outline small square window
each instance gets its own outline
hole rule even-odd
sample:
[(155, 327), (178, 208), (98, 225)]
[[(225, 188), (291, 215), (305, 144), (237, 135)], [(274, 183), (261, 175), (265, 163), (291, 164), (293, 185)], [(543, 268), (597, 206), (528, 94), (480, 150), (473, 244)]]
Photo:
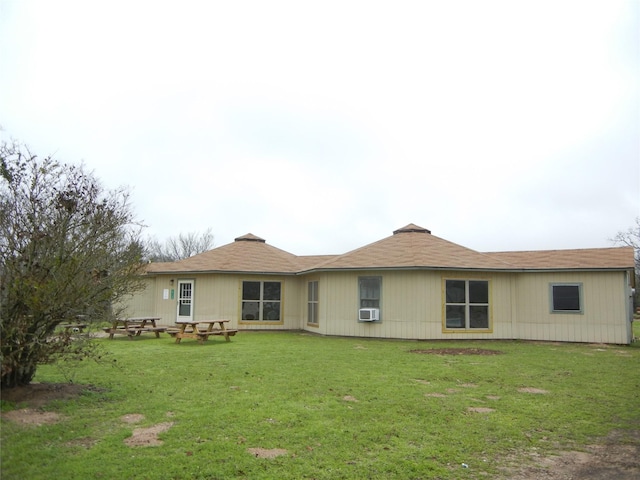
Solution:
[(578, 313), (582, 311), (582, 284), (551, 284), (551, 304), (552, 312), (569, 312)]

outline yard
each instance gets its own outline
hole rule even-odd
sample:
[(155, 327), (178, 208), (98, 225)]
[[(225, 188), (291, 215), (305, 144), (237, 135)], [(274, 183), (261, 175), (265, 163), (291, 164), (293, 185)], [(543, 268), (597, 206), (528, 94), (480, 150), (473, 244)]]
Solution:
[(229, 342), (216, 338), (202, 344), (190, 339), (177, 344), (169, 336), (98, 339), (107, 353), (100, 363), (84, 361), (75, 366), (41, 366), (33, 388), (2, 392), (2, 479), (96, 478), (203, 479), (358, 479), (599, 478), (637, 478), (640, 474), (640, 343), (624, 346), (507, 341), (433, 342), (321, 337), (301, 332), (241, 332)]

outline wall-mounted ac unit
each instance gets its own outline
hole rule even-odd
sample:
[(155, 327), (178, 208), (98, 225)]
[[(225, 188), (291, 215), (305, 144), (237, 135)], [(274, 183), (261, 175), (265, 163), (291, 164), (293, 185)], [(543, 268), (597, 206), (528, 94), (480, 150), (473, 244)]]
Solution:
[(359, 311), (359, 322), (370, 322), (379, 321), (379, 308), (360, 308)]

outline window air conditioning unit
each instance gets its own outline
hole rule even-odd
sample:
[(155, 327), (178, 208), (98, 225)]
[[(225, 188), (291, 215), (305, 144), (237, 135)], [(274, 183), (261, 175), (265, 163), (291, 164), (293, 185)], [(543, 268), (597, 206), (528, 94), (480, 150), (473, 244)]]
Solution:
[(379, 308), (360, 308), (359, 311), (359, 322), (370, 322), (379, 321)]

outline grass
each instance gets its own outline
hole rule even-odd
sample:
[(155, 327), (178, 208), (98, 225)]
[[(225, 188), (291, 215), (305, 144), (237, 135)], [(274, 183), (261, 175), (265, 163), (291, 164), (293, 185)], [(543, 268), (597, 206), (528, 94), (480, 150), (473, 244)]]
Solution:
[[(2, 479), (96, 478), (151, 479), (290, 479), (437, 478), (441, 479), (496, 478), (509, 462), (524, 461), (528, 453), (549, 454), (564, 449), (578, 449), (618, 429), (631, 442), (631, 431), (640, 429), (640, 345), (616, 346), (498, 341), (429, 342), (320, 337), (298, 332), (241, 332), (228, 343), (216, 337), (203, 345), (187, 339), (177, 346), (170, 337), (100, 340), (115, 363), (82, 362), (74, 372), (74, 382), (102, 387), (103, 392), (89, 391), (76, 400), (51, 404), (44, 408), (63, 414), (61, 423), (29, 427), (2, 420)], [(147, 427), (173, 421), (171, 428), (160, 435), (163, 445), (130, 447), (124, 443), (136, 427)], [(410, 353), (414, 349), (453, 348), (497, 349), (501, 355), (441, 355)], [(64, 382), (66, 378), (56, 366), (40, 367), (36, 382)], [(248, 448), (283, 449), (288, 453), (274, 458), (256, 458)], [(126, 414), (144, 414), (144, 419), (135, 425), (121, 421)], [(523, 387), (542, 389), (549, 393), (521, 393)], [(491, 413), (475, 413), (468, 408), (491, 408)], [(3, 402), (3, 411), (21, 407)]]

